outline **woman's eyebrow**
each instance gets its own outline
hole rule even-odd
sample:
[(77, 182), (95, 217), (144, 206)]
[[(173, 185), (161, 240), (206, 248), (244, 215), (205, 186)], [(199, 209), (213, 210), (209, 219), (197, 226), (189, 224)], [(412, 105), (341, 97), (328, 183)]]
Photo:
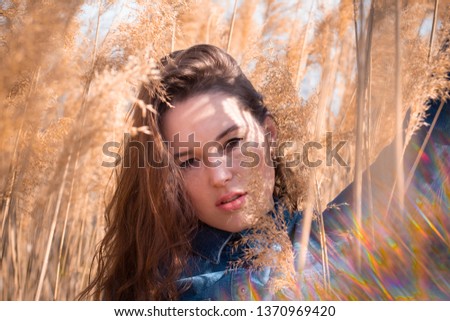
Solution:
[(191, 154), (191, 150), (183, 152), (180, 153), (177, 153), (174, 155), (174, 159), (178, 159), (184, 156)]
[[(232, 132), (239, 129), (241, 127), (236, 124), (232, 125), (232, 126), (225, 130), (221, 133), (215, 138), (215, 141), (217, 141), (224, 137), (231, 132)], [(179, 158), (193, 153), (192, 152), (191, 148), (190, 150), (174, 154), (174, 158), (178, 159)]]
[(232, 132), (236, 130), (240, 128), (239, 127), (237, 124), (235, 124), (233, 125), (227, 129), (225, 130), (216, 137), (215, 140), (217, 141), (224, 137), (231, 132)]

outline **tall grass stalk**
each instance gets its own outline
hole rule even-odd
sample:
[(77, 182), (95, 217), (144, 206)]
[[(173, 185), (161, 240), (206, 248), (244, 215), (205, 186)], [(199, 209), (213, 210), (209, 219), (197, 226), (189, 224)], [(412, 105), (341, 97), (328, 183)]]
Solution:
[[(368, 68), (369, 72), (367, 90), (367, 106), (365, 140), (365, 164), (367, 171), (367, 183), (368, 195), (369, 209), (370, 213), (374, 213), (373, 191), (372, 188), (372, 171), (370, 168), (371, 142), (370, 133), (372, 129), (371, 123), (372, 99), (372, 57), (371, 53), (372, 49), (371, 40), (369, 43), (369, 57), (368, 62), (369, 66)], [(372, 244), (375, 244), (375, 221), (373, 218), (370, 220), (371, 238)], [(369, 30), (373, 29), (370, 26)], [(372, 16), (374, 13), (372, 11)]]
[(233, 10), (232, 18), (230, 24), (229, 32), (228, 37), (226, 50), (229, 54), (231, 48), (231, 44), (233, 33), (237, 9), (238, 0), (235, 0)]
[[(71, 208), (73, 195), (74, 193), (74, 188), (75, 180), (76, 179), (72, 178), (70, 185), (67, 207), (65, 213), (64, 221), (59, 249), (58, 261), (56, 271), (56, 277), (54, 295), (52, 299), (57, 300), (59, 293), (60, 281), (60, 277), (62, 272), (62, 268), (64, 265), (62, 261), (63, 259), (63, 251), (65, 239), (67, 228), (68, 219)], [(77, 159), (73, 168), (77, 168)], [(70, 164), (70, 158), (67, 163)]]
[(316, 1), (311, 1), (311, 6), (309, 11), (308, 18), (305, 28), (301, 43), (301, 49), (298, 61), (296, 76), (295, 81), (295, 86), (299, 92), (300, 89), (300, 83), (303, 78), (303, 77), (305, 70), (307, 60), (307, 56), (306, 51), (308, 39), (309, 31), (312, 26), (313, 9), (315, 2)]
[(173, 22), (173, 28), (171, 42), (171, 51), (174, 51), (175, 50), (176, 34), (177, 23), (176, 16)]
[[(334, 72), (337, 59), (331, 58), (331, 50), (324, 53), (324, 60), (323, 76), (321, 86), (321, 94), (317, 106), (315, 115), (314, 132), (313, 137), (316, 142), (320, 141), (325, 130), (325, 116), (328, 109), (329, 99), (329, 95), (332, 91), (334, 83), (332, 79), (335, 74)], [(317, 194), (317, 176), (321, 175), (321, 168), (311, 168), (310, 170), (307, 193), (307, 198), (305, 206), (305, 214), (302, 226), (300, 245), (301, 249), (299, 263), (300, 271), (302, 271), (305, 267), (308, 248), (314, 211), (317, 202), (321, 201), (316, 198)], [(326, 272), (329, 270), (327, 254), (327, 248), (325, 230), (321, 228), (321, 240), (322, 254), (324, 258), (324, 286), (327, 291), (329, 288), (329, 274)], [(331, 31), (327, 28), (324, 29), (324, 37), (329, 45), (331, 42)]]
[(428, 62), (430, 62), (432, 53), (436, 27), (438, 11), (439, 4), (439, 0), (435, 0), (433, 15), (432, 29), (430, 35), (429, 49), (428, 56)]
[[(361, 271), (362, 249), (361, 240), (363, 232), (362, 219), (362, 173), (363, 169), (362, 164), (363, 128), (363, 124), (365, 89), (365, 57), (364, 53), (365, 45), (364, 20), (364, 4), (362, 0), (359, 4), (359, 14), (357, 15), (358, 10), (357, 9), (356, 0), (354, 0), (354, 18), (355, 36), (357, 63), (357, 91), (356, 130), (355, 135), (356, 139), (355, 146), (355, 169), (354, 182), (355, 186), (353, 200), (353, 207), (355, 215), (355, 227), (357, 235), (356, 258), (358, 271)], [(359, 25), (361, 32), (358, 33), (358, 17), (359, 15)]]
[[(18, 131), (15, 140), (11, 160), (9, 167), (9, 173), (13, 176), (9, 179), (10, 183), (6, 189), (5, 197), (6, 201), (2, 217), (2, 223), (0, 233), (1, 236), (3, 236), (4, 229), (4, 225), (6, 221), (9, 214), (11, 195), (15, 186), (17, 170), (18, 162), (17, 158), (19, 154), (19, 145), (21, 141), (26, 118), (22, 117)], [(37, 69), (33, 76), (32, 81), (27, 97), (27, 103), (25, 103), (23, 114), (26, 114), (29, 104), (28, 100), (29, 100), (36, 89), (37, 84), (39, 80), (40, 68)]]
[(318, 219), (320, 239), (321, 249), (321, 253), (323, 265), (323, 281), (325, 290), (328, 295), (331, 288), (330, 270), (329, 266), (328, 249), (327, 239), (326, 235), (323, 215), (323, 211), (320, 200), (322, 199), (320, 191), (319, 184), (315, 176), (316, 200), (317, 207), (318, 213)]
[(411, 183), (418, 165), (431, 136), (431, 135), (442, 110), (445, 102), (446, 101), (442, 100), (434, 117), (429, 129), (428, 130), (423, 142), (422, 143), (419, 150), (414, 162), (408, 174), (405, 184), (404, 188), (407, 190)]
[(14, 278), (15, 288), (18, 289), (20, 285), (20, 281), (19, 264), (18, 246), (17, 246), (19, 234), (17, 230), (17, 225), (16, 214), (15, 216), (14, 212), (9, 221), (9, 231), (11, 235), (10, 238), (11, 242), (10, 247), (11, 245), (11, 258), (12, 266), (14, 273)]
[(53, 217), (51, 224), (50, 232), (48, 237), (47, 242), (44, 258), (42, 265), (36, 292), (34, 300), (36, 301), (40, 300), (42, 289), (47, 271), (49, 260), (51, 248), (53, 241), (57, 223), (58, 216), (60, 209), (62, 201), (65, 184), (70, 162), (70, 154), (68, 160), (65, 167), (64, 172), (59, 190)]
[(400, 30), (401, 0), (396, 0), (395, 15), (395, 107), (396, 123), (395, 142), (397, 191), (397, 197), (400, 219), (403, 223), (403, 217), (405, 209), (404, 199), (405, 195), (403, 159), (403, 132), (402, 101), (403, 103), (402, 94), (402, 86), (401, 82), (402, 72), (402, 65), (401, 60), (402, 50)]

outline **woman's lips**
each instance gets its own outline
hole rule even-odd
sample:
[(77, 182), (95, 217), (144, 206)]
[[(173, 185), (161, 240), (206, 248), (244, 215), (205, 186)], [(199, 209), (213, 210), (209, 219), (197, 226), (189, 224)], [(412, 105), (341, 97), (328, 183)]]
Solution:
[(230, 211), (234, 211), (240, 209), (244, 205), (246, 198), (247, 193), (236, 193), (232, 194), (226, 195), (219, 200), (216, 204), (216, 206), (223, 210)]

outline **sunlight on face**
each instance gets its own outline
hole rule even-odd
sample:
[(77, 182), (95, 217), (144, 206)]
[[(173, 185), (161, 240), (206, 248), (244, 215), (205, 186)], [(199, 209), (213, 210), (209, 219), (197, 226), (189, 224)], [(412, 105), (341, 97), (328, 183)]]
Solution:
[[(230, 232), (238, 232), (253, 225), (258, 217), (268, 212), (273, 204), (272, 197), (275, 179), (275, 170), (271, 163), (265, 138), (266, 131), (248, 111), (241, 107), (240, 103), (235, 97), (218, 92), (195, 95), (177, 104), (164, 115), (162, 123), (163, 134), (170, 143), (170, 149), (175, 161), (181, 168), (184, 180), (183, 184), (198, 216), (201, 221), (213, 227)], [(270, 130), (273, 138), (275, 135), (274, 130)]]

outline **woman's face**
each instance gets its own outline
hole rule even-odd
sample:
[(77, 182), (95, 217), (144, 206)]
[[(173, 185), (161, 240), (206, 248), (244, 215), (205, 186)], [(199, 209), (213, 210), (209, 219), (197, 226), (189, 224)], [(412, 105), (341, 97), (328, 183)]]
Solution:
[(262, 126), (248, 111), (241, 107), (241, 103), (235, 97), (219, 92), (213, 92), (194, 96), (176, 104), (164, 116), (162, 122), (163, 135), (169, 143), (169, 148), (176, 162), (181, 168), (183, 176), (183, 184), (198, 216), (201, 221), (215, 228), (231, 232), (237, 232), (252, 226), (260, 215), (267, 213), (273, 205), (272, 197), (275, 179), (275, 171), (270, 158), (267, 143), (275, 137), (276, 131), (273, 123), (269, 117)]

